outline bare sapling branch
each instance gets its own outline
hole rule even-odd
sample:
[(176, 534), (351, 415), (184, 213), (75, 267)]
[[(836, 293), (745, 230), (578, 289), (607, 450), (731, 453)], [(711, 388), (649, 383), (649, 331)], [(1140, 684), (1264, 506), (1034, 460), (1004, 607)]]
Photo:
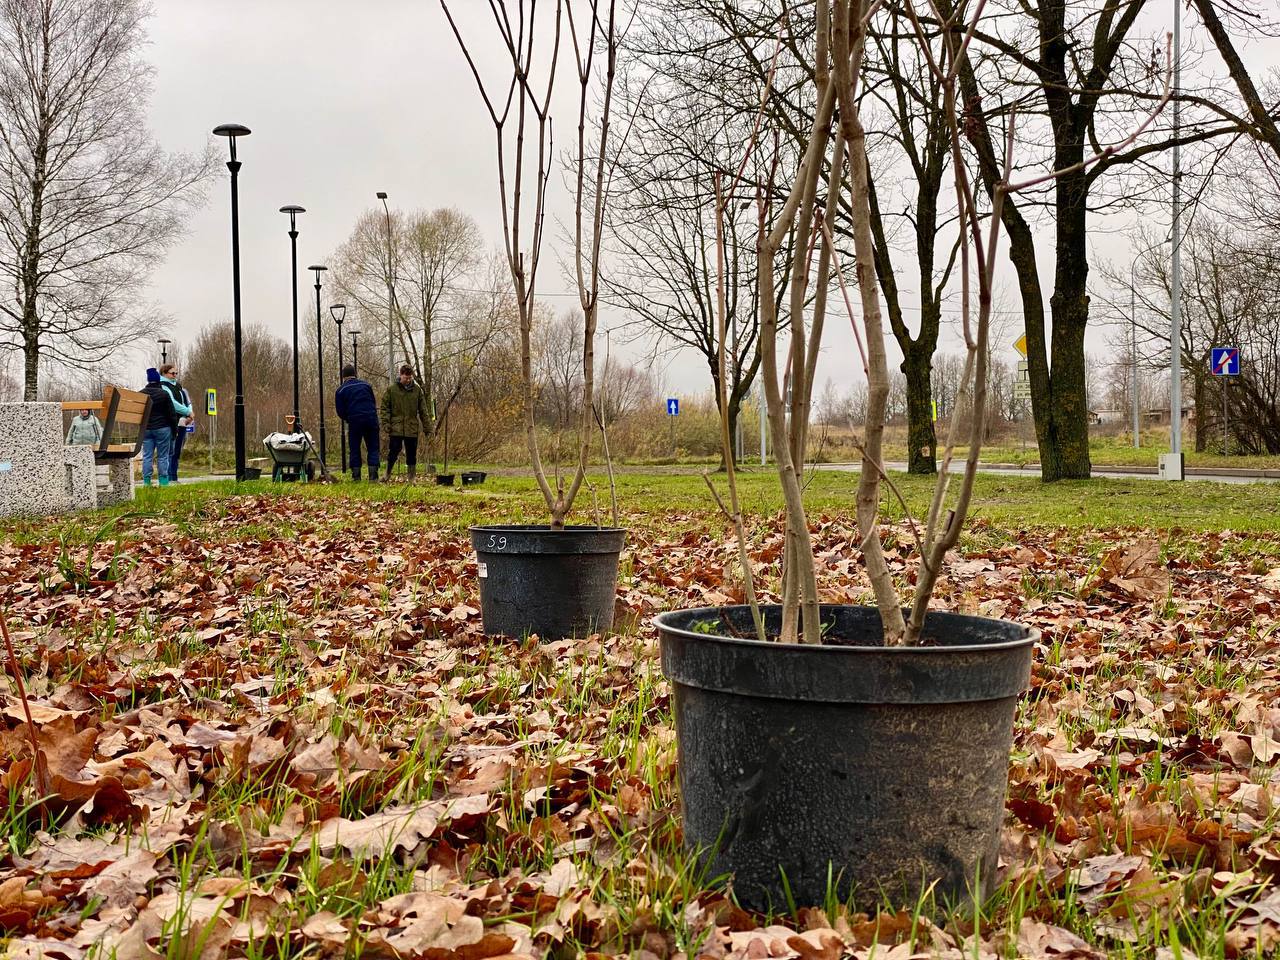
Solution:
[(24, 713), (32, 752), (32, 771), (38, 797), (42, 797), (48, 792), (48, 779), (44, 756), (39, 747), (39, 742), (17, 657), (4, 613), (0, 611), (0, 633), (2, 633), (8, 662)]
[[(543, 465), (536, 432), (532, 359), (532, 328), (537, 310), (536, 279), (542, 244), (553, 137), (550, 106), (556, 78), (564, 0), (555, 0), (551, 49), (546, 69), (545, 86), (534, 87), (538, 64), (535, 58), (535, 38), (539, 29), (537, 0), (514, 0), (517, 10), (517, 24), (513, 27), (505, 0), (491, 0), (489, 7), (508, 60), (509, 73), (504, 81), (506, 89), (500, 110), (497, 97), (491, 94), (467, 43), (452, 16), (448, 0), (441, 0), (441, 5), (474, 78), (495, 130), (498, 188), (502, 218), (503, 244), (515, 294), (520, 337), (524, 425), (533, 474), (551, 515), (552, 528), (563, 527), (565, 510), (562, 487), (553, 490)], [(533, 224), (526, 237), (522, 223), (527, 203)], [(509, 129), (514, 108), (514, 130)], [(536, 138), (536, 148), (525, 141)]]
[(866, 138), (855, 93), (861, 70), (867, 28), (861, 0), (836, 0), (832, 34), (833, 60), (842, 134), (848, 145), (851, 218), (855, 251), (855, 274), (860, 295), (865, 336), (868, 383), (868, 405), (863, 438), (863, 460), (859, 478), (856, 505), (863, 557), (883, 626), (886, 645), (900, 643), (906, 629), (901, 600), (880, 539), (879, 508), (883, 440), (889, 388), (889, 374), (877, 280), (874, 265), (874, 244), (871, 230)]
[(707, 473), (703, 475), (714, 499), (734, 527), (744, 585), (744, 597), (749, 607), (758, 641), (765, 642), (767, 637), (757, 595), (736, 479), (736, 465), (729, 420), (728, 370), (726, 352), (728, 339), (727, 314), (725, 216), (735, 186), (740, 182), (756, 147), (783, 44), (782, 27), (780, 23), (779, 32), (761, 96), (760, 103), (743, 156), (728, 190), (724, 186), (720, 173), (714, 175), (717, 286), (716, 295), (716, 327), (718, 382), (717, 404), (720, 418), (720, 437), (731, 507), (726, 507)]
[[(987, 399), (988, 369), (988, 344), (993, 298), (993, 282), (1004, 202), (1014, 193), (1084, 170), (1134, 143), (1149, 128), (1171, 97), (1172, 59), (1168, 46), (1165, 92), (1151, 112), (1138, 123), (1128, 137), (1073, 165), (1012, 184), (1016, 141), (1016, 116), (1011, 116), (1006, 129), (1003, 178), (991, 195), (991, 209), (985, 216), (978, 210), (963, 148), (964, 135), (957, 100), (956, 83), (985, 4), (979, 0), (967, 23), (961, 24), (963, 4), (952, 19), (943, 18), (936, 4), (930, 0), (931, 13), (942, 26), (944, 57), (935, 57), (912, 1), (906, 0), (905, 8), (929, 67), (940, 83), (953, 164), (960, 236), (962, 326), (967, 351), (961, 385), (961, 409), (967, 401), (970, 419), (966, 465), (954, 503), (945, 509), (960, 419), (954, 416), (931, 503), (909, 618), (899, 643), (916, 644), (922, 641), (929, 605), (947, 553), (958, 543), (960, 531), (970, 507), (982, 443)], [(976, 287), (977, 322), (971, 312)]]
[[(795, 419), (790, 418), (780, 382), (777, 344), (779, 320), (774, 298), (774, 262), (788, 234), (794, 232), (798, 242), (808, 251), (819, 179), (830, 138), (835, 98), (829, 60), (830, 5), (828, 0), (816, 0), (817, 46), (814, 57), (818, 105), (796, 179), (771, 229), (765, 230), (763, 201), (759, 202), (761, 226), (757, 250), (760, 315), (761, 372), (777, 469), (784, 497), (786, 525), (781, 642), (820, 643), (822, 632), (811, 539), (804, 507), (803, 490), (796, 459), (793, 455)], [(793, 344), (787, 377), (803, 376), (805, 351), (818, 348), (816, 343), (794, 344), (806, 335), (802, 321), (804, 291), (792, 287), (790, 321)], [(807, 269), (800, 269), (801, 283), (808, 279)], [(804, 386), (791, 381), (792, 392)], [(801, 309), (795, 310), (798, 297)]]
[[(585, 476), (590, 453), (595, 382), (594, 344), (598, 323), (600, 265), (605, 213), (610, 177), (607, 162), (611, 112), (616, 74), (618, 43), (615, 0), (588, 0), (589, 24), (580, 27), (575, 17), (573, 0), (568, 0), (566, 8), (579, 86), (579, 105), (575, 164), (574, 265), (583, 323), (583, 390), (577, 465), (568, 489), (558, 488), (558, 501), (553, 507), (553, 525), (563, 525), (563, 518), (570, 510)], [(602, 99), (598, 121), (599, 137), (594, 158), (590, 156), (587, 133), (591, 95), (595, 79), (594, 59), (598, 49), (602, 50), (604, 58)], [(602, 21), (601, 8), (607, 5), (607, 18)], [(589, 229), (583, 226), (588, 211), (590, 215)]]
[[(725, 511), (734, 527), (743, 579), (745, 599), (749, 607), (758, 639), (763, 643), (767, 638), (756, 592), (736, 480), (736, 466), (729, 421), (728, 370), (726, 359), (727, 329), (727, 317), (724, 213), (725, 203), (720, 175), (714, 177), (716, 208), (715, 226), (717, 285), (718, 399), (720, 435), (730, 499), (731, 509)], [(724, 506), (709, 477), (703, 475), (722, 511)]]

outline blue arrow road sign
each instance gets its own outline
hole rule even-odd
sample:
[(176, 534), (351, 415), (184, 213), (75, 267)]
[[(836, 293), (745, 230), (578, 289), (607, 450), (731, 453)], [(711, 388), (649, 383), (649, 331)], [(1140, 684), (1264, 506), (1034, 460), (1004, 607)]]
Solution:
[(1238, 347), (1214, 347), (1211, 351), (1211, 370), (1214, 376), (1238, 376), (1240, 372), (1240, 352)]
[(679, 413), (679, 402), (678, 398), (667, 398), (667, 413), (671, 416), (677, 416)]

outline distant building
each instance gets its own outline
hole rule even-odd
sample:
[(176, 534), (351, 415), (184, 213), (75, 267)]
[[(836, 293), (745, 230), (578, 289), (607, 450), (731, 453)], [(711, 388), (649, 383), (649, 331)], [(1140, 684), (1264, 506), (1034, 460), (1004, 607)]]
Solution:
[[(1166, 426), (1171, 424), (1170, 409), (1168, 405), (1158, 408), (1151, 408), (1144, 412), (1143, 417), (1144, 423), (1148, 425)], [(1181, 413), (1181, 418), (1183, 425), (1189, 425), (1195, 422), (1195, 409), (1193, 403), (1182, 404)]]

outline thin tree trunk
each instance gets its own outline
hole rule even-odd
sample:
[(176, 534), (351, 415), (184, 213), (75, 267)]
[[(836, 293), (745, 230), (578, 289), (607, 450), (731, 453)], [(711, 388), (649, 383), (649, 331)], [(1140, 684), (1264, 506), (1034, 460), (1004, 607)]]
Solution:
[[(1193, 380), (1193, 390), (1196, 415), (1194, 437), (1194, 450), (1199, 453), (1205, 452), (1207, 445), (1207, 416), (1205, 378), (1197, 373)], [(1171, 418), (1175, 414), (1171, 410)], [(1225, 382), (1225, 377), (1221, 379)]]

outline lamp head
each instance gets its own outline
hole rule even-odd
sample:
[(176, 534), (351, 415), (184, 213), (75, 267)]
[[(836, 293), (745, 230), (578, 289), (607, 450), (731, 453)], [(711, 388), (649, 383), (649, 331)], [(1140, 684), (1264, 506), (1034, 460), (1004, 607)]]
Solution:
[(346, 307), (344, 303), (331, 304), (330, 311), (332, 316), (337, 325), (341, 326), (344, 322)]
[(375, 194), (377, 198), (384, 201), (388, 198), (388, 194), (384, 191), (379, 191)]
[(279, 212), (288, 214), (290, 219), (291, 232), (296, 229), (296, 214), (305, 213), (305, 208), (299, 205), (290, 205), (282, 206), (279, 210)]
[(213, 134), (219, 136), (228, 138), (231, 162), (236, 163), (236, 138), (249, 135), (251, 131), (248, 127), (241, 124), (222, 124), (213, 129)]
[(306, 269), (316, 272), (317, 276), (316, 275), (317, 282), (319, 279), (319, 273), (322, 272), (327, 271), (327, 266), (321, 265), (311, 265)]

